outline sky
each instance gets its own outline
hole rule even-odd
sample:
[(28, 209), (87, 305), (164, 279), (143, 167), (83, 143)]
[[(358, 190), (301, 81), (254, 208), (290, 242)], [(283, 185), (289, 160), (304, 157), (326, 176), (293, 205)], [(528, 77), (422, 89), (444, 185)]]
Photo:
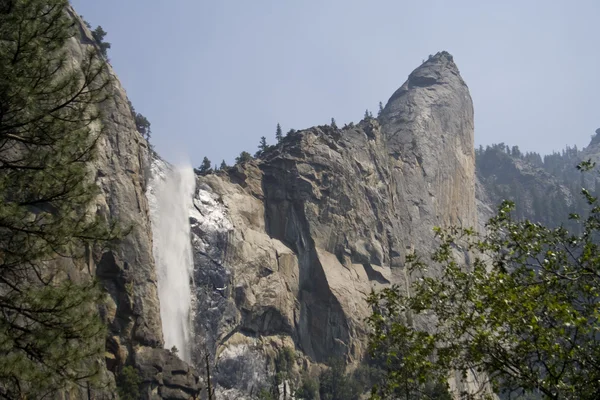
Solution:
[(521, 150), (548, 153), (568, 145), (584, 147), (600, 124), (600, 0), (510, 0), (506, 1), (369, 0), (71, 0), (75, 10), (94, 26), (101, 25), (108, 33), (104, 41), (110, 42), (109, 59), (137, 111), (145, 115), (152, 123), (152, 141), (160, 155), (174, 163), (185, 157), (198, 166), (205, 155), (215, 164), (230, 162), (243, 150), (255, 153), (261, 135), (273, 144), (277, 122), (285, 131), (329, 123), (333, 116), (338, 125), (362, 119), (366, 108), (376, 113), (379, 101), (385, 102), (428, 55), (445, 49), (453, 55), (474, 101), (476, 146), (502, 142), (520, 146)]

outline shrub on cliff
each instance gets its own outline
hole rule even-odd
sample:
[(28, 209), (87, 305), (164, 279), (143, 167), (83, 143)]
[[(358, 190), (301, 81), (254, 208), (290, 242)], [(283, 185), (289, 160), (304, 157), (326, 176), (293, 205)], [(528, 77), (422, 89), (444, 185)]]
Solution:
[(125, 366), (117, 376), (117, 390), (120, 400), (136, 400), (140, 398), (140, 393), (139, 386), (142, 382), (137, 370), (131, 366)]
[(100, 26), (98, 26), (92, 31), (92, 35), (100, 49), (101, 54), (106, 58), (108, 49), (110, 49), (111, 45), (110, 43), (104, 41), (104, 39), (107, 34), (107, 32)]

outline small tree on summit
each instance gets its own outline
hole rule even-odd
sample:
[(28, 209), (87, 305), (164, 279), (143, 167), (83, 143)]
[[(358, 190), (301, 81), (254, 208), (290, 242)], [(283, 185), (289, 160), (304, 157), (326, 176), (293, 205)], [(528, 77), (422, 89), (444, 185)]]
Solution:
[(368, 119), (372, 118), (372, 113), (367, 109), (365, 110), (364, 119)]
[(198, 169), (199, 173), (204, 174), (208, 173), (211, 169), (211, 161), (205, 156), (203, 159), (201, 166)]
[(266, 137), (262, 136), (260, 140), (259, 146), (258, 147), (261, 152), (263, 152), (268, 149), (268, 145), (266, 141)]
[(280, 143), (283, 139), (282, 129), (279, 123), (278, 122), (276, 129), (276, 133), (275, 138), (276, 136), (277, 143)]
[(260, 157), (268, 148), (269, 147), (266, 141), (266, 137), (264, 136), (262, 136), (260, 140), (258, 148), (259, 150), (255, 153), (255, 157)]
[(251, 154), (245, 151), (242, 151), (239, 156), (235, 159), (236, 164), (244, 163), (249, 161), (253, 159), (252, 158)]
[(220, 170), (224, 170), (230, 167), (226, 164), (225, 160), (222, 160), (222, 163), (220, 165)]
[(377, 116), (378, 118), (381, 117), (381, 116), (383, 112), (383, 105), (381, 101), (379, 103), (379, 107)]
[(334, 118), (331, 118), (331, 127), (335, 129), (338, 129), (336, 122)]

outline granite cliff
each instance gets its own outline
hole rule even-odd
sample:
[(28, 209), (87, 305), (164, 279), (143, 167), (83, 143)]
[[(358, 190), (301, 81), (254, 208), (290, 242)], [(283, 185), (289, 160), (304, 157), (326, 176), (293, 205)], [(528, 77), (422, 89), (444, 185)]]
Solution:
[[(125, 91), (115, 77), (108, 89), (109, 99), (100, 105), (105, 133), (100, 138), (97, 148), (97, 158), (91, 167), (95, 174), (95, 180), (101, 191), (94, 206), (99, 214), (110, 221), (118, 219), (123, 225), (133, 227), (132, 232), (109, 249), (98, 249), (90, 253), (87, 265), (70, 273), (78, 279), (98, 278), (107, 293), (107, 303), (100, 306), (100, 314), (109, 329), (106, 345), (105, 364), (110, 379), (119, 373), (125, 364), (134, 365), (138, 369), (141, 379), (142, 399), (188, 399), (199, 391), (198, 378), (189, 366), (163, 347), (163, 339), (155, 268), (152, 250), (152, 233), (150, 225), (148, 201), (145, 194), (147, 182), (149, 178), (150, 152), (148, 144), (137, 131)], [(87, 51), (96, 44), (85, 24), (71, 7), (67, 10), (79, 29), (79, 34), (69, 40), (67, 47), (73, 63), (80, 63)], [(101, 398), (118, 398), (113, 385), (100, 393), (86, 390), (64, 396), (74, 399)], [(109, 66), (109, 74), (115, 74)]]
[[(442, 225), (478, 226), (477, 210), (485, 206), (485, 201), (476, 202), (473, 138), (473, 109), (469, 91), (450, 55), (444, 51), (432, 57), (412, 73), (406, 82), (394, 93), (378, 119), (370, 118), (346, 127), (319, 126), (288, 135), (278, 146), (269, 150), (259, 158), (216, 173), (197, 177), (194, 208), (189, 211), (194, 252), (193, 364), (202, 369), (205, 355), (209, 355), (219, 398), (249, 398), (271, 384), (275, 359), (286, 348), (298, 355), (285, 391), (291, 391), (302, 371), (313, 371), (333, 357), (341, 360), (355, 367), (366, 354), (366, 333), (364, 319), (370, 313), (364, 298), (372, 289), (394, 283), (406, 285), (408, 279), (403, 265), (405, 254), (414, 250), (426, 252), (434, 245), (432, 226)], [(189, 366), (164, 347), (148, 203), (146, 193), (151, 176), (151, 149), (135, 128), (125, 92), (116, 79), (110, 89), (110, 100), (102, 105), (106, 132), (99, 146), (99, 157), (93, 166), (102, 194), (95, 205), (102, 215), (134, 226), (133, 232), (111, 249), (91, 253), (88, 273), (99, 278), (110, 297), (100, 311), (109, 328), (105, 369), (117, 375), (124, 365), (134, 365), (142, 378), (143, 399), (190, 399), (199, 392), (202, 378)], [(68, 44), (74, 63), (81, 59), (88, 46), (95, 46), (92, 36), (73, 10), (68, 10), (80, 27), (80, 35)], [(108, 390), (95, 396), (115, 397), (114, 391)]]
[[(291, 393), (305, 371), (313, 374), (334, 358), (353, 368), (363, 360), (367, 351), (365, 318), (371, 313), (364, 298), (373, 290), (393, 283), (407, 289), (410, 281), (404, 265), (406, 254), (416, 251), (427, 255), (436, 245), (432, 227), (456, 225), (482, 229), (495, 204), (504, 198), (514, 198), (524, 218), (545, 218), (544, 223), (556, 222), (555, 213), (577, 210), (575, 179), (565, 166), (575, 160), (600, 159), (600, 132), (584, 150), (566, 158), (563, 164), (550, 161), (539, 164), (519, 154), (496, 148), (478, 161), (476, 177), (473, 107), (469, 91), (450, 54), (441, 51), (418, 67), (392, 95), (379, 116), (342, 127), (318, 126), (288, 134), (280, 143), (264, 151), (260, 157), (217, 172), (197, 175), (193, 203), (189, 216), (193, 252), (191, 366), (181, 360), (174, 351), (165, 350), (149, 202), (151, 180), (169, 168), (136, 129), (130, 103), (114, 72), (108, 100), (101, 104), (104, 132), (98, 144), (98, 157), (90, 167), (101, 192), (92, 207), (108, 221), (117, 220), (133, 229), (130, 234), (109, 248), (89, 249), (86, 263), (69, 265), (69, 277), (74, 280), (98, 279), (106, 291), (106, 302), (99, 306), (99, 314), (108, 327), (103, 372), (109, 384), (105, 389), (83, 389), (61, 396), (66, 399), (116, 399), (115, 379), (126, 365), (134, 366), (141, 379), (141, 399), (196, 399), (206, 384), (205, 363), (209, 364), (218, 399), (253, 399), (261, 389), (279, 385), (281, 392)], [(66, 9), (80, 32), (66, 45), (73, 65), (81, 62), (87, 50), (98, 45), (85, 24), (72, 8)], [(273, 380), (281, 354), (294, 353), (285, 378)], [(536, 204), (543, 197), (556, 202), (540, 212)], [(597, 189), (598, 182), (579, 180)], [(415, 322), (427, 327), (431, 322), (423, 319)], [(434, 267), (428, 273), (440, 274)]]
[(407, 275), (403, 266), (405, 255), (413, 249), (424, 253), (434, 246), (432, 227), (439, 225), (478, 226), (475, 192), (475, 163), (473, 141), (473, 109), (469, 92), (450, 54), (441, 51), (412, 72), (404, 84), (392, 95), (379, 118), (368, 118), (357, 124), (338, 129), (330, 126), (319, 126), (288, 135), (280, 144), (264, 153), (259, 159), (217, 173), (198, 177), (194, 208), (191, 218), (195, 262), (196, 304), (195, 330), (198, 339), (214, 359), (216, 376), (223, 398), (232, 398), (253, 392), (267, 384), (275, 355), (284, 347), (292, 347), (299, 354), (298, 368), (305, 369), (316, 363), (324, 363), (332, 357), (341, 358), (349, 365), (356, 365), (366, 352), (364, 318), (370, 314), (364, 299), (371, 289), (392, 283), (407, 285)]

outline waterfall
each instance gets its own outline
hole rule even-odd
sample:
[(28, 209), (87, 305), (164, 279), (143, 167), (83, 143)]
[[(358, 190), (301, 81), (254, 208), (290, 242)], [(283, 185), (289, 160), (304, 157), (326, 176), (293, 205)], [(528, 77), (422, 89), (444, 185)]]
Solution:
[(169, 166), (159, 159), (152, 163), (152, 177), (147, 193), (151, 211), (150, 213), (153, 237), (153, 251), (156, 265), (161, 316), (165, 347), (170, 349), (174, 346), (178, 349), (180, 358), (186, 361), (191, 361), (191, 323), (193, 258), (190, 237), (189, 213), (193, 206), (193, 198), (195, 187), (195, 175), (191, 165)]

